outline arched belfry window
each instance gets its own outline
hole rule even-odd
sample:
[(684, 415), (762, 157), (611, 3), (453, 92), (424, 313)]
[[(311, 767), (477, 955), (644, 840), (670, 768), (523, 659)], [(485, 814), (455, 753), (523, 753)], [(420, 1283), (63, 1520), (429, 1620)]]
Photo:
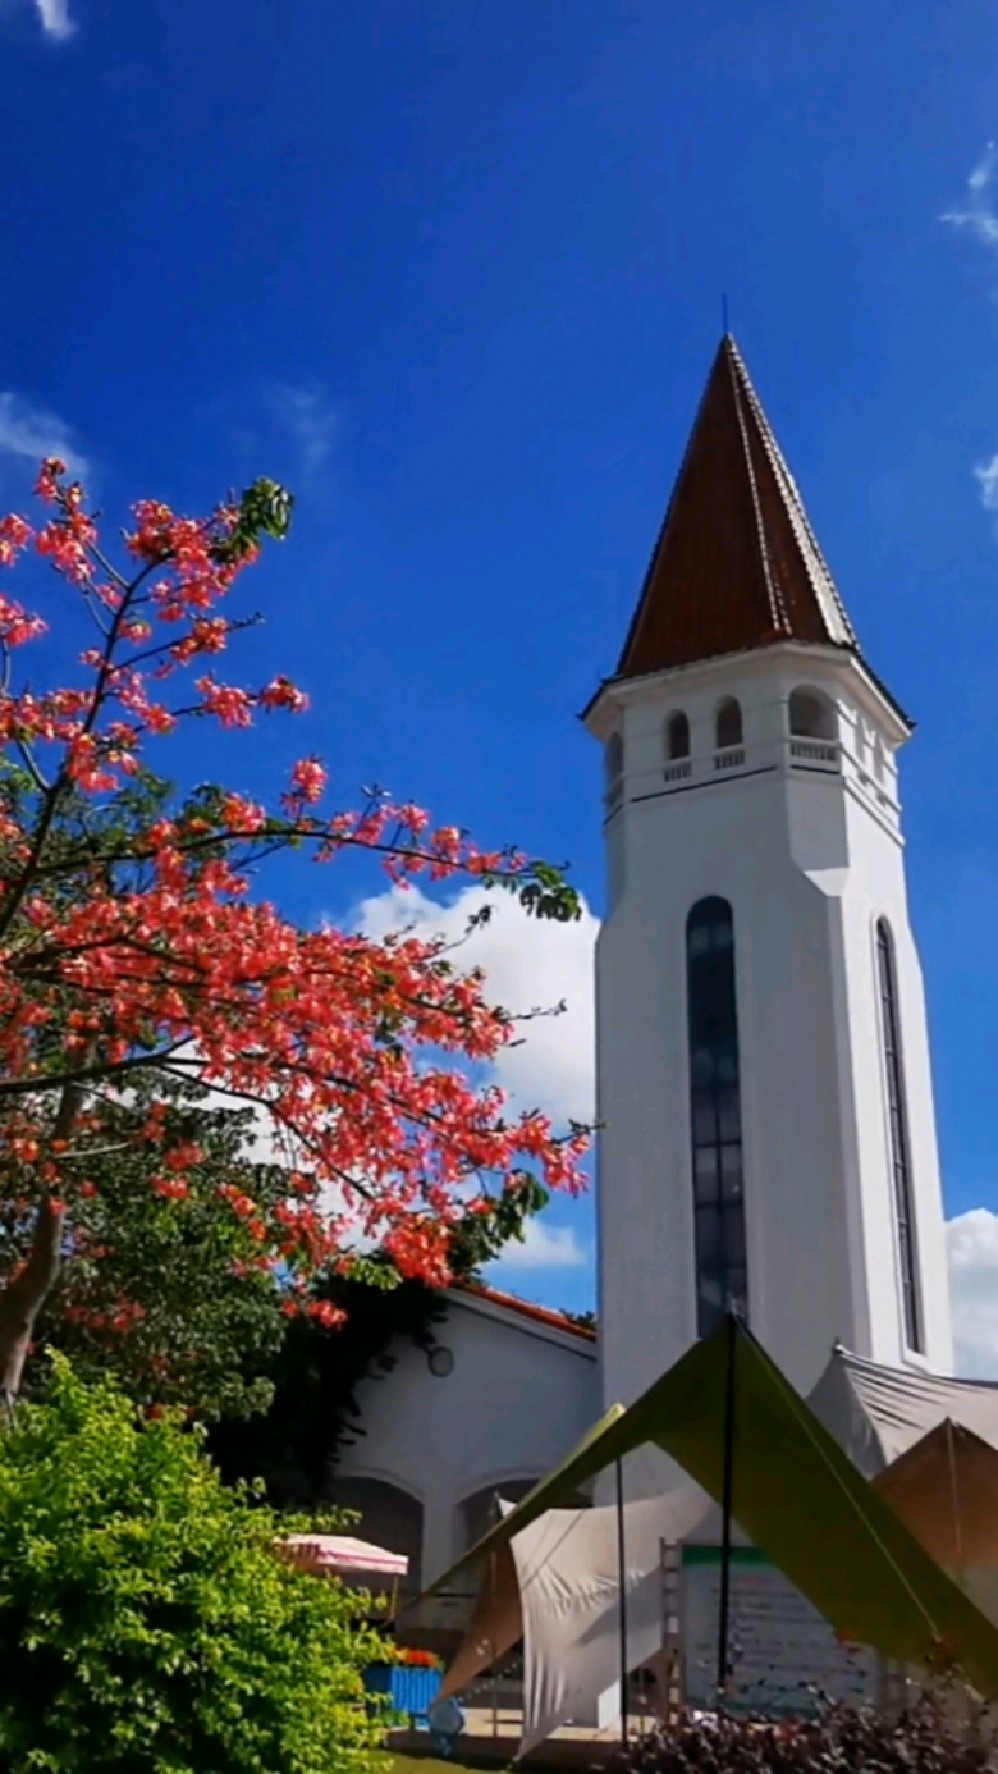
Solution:
[(715, 743), (718, 750), (728, 749), (741, 746), (743, 742), (743, 725), (741, 705), (736, 698), (727, 697), (718, 706), (716, 716)]
[(688, 915), (686, 936), (691, 1119), (698, 1335), (707, 1336), (730, 1307), (747, 1314), (747, 1274), (739, 1050), (735, 980), (734, 926), (731, 906), (725, 899), (710, 897), (699, 901)]
[(605, 805), (608, 813), (613, 812), (622, 800), (624, 754), (623, 741), (619, 731), (610, 736), (605, 749), (604, 763), (605, 775)]
[(792, 737), (814, 740), (831, 744), (837, 739), (837, 726), (834, 706), (828, 698), (817, 691), (807, 688), (796, 688), (791, 693), (789, 700), (789, 729)]
[(665, 753), (667, 762), (673, 762), (689, 759), (691, 749), (689, 719), (685, 712), (676, 710), (668, 717), (665, 730)]
[(887, 920), (879, 919), (876, 931), (877, 966), (892, 1174), (898, 1249), (899, 1276), (905, 1337), (909, 1350), (921, 1354), (924, 1349), (921, 1303), (918, 1284), (916, 1236), (909, 1136), (894, 943)]

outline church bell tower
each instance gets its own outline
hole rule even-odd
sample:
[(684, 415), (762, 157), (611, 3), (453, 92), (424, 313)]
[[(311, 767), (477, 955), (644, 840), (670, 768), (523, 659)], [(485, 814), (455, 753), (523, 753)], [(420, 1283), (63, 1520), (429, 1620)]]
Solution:
[(812, 1387), (836, 1341), (881, 1363), (951, 1369), (947, 1270), (925, 1008), (920, 967), (908, 915), (896, 761), (912, 724), (867, 664), (734, 340), (722, 340), (619, 663), (585, 714), (604, 751), (608, 904), (597, 952), (600, 1304), (604, 1402), (629, 1402), (735, 1302), (759, 1339), (801, 1391)]

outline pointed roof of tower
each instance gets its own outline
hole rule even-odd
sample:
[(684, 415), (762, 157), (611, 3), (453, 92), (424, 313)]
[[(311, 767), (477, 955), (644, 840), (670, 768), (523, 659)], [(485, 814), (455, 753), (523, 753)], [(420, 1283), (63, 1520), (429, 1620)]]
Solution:
[(734, 339), (726, 334), (717, 352), (680, 472), (617, 669), (617, 677), (628, 678), (788, 640), (831, 645), (858, 653), (858, 642), (811, 527), (799, 493), (766, 418)]

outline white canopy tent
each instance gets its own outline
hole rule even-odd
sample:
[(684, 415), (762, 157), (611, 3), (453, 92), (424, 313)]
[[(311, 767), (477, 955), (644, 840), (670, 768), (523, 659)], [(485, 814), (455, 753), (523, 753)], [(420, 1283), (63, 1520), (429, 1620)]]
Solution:
[(958, 1424), (998, 1451), (998, 1383), (941, 1377), (914, 1368), (896, 1369), (881, 1366), (837, 1346), (808, 1400), (811, 1410), (847, 1452), (863, 1475), (873, 1478), (946, 1420)]
[[(466, 1638), (445, 1679), (443, 1694), (458, 1694), (522, 1637), (524, 1644), (523, 1732), (519, 1754), (524, 1756), (564, 1724), (586, 1720), (597, 1698), (613, 1689), (621, 1674), (622, 1640), (618, 1510), (613, 1507), (550, 1510), (514, 1538), (505, 1560), (497, 1553), (494, 1568), (483, 1575), (481, 1602)], [(623, 1506), (626, 1637), (628, 1672), (645, 1666), (661, 1652), (663, 1641), (663, 1594), (660, 1567), (660, 1545), (690, 1538), (713, 1507), (698, 1488), (689, 1482), (667, 1497)]]

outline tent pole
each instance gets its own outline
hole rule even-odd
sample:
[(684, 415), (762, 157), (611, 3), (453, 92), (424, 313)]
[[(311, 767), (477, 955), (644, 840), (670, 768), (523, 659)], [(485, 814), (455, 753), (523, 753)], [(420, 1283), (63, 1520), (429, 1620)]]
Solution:
[[(498, 1673), (494, 1651), (495, 1647), (493, 1641), (492, 1676), (492, 1732), (494, 1741), (498, 1736)], [(490, 1615), (494, 1620), (496, 1580), (496, 1554), (493, 1550), (490, 1554)], [(499, 1493), (494, 1491), (492, 1503), (493, 1523), (498, 1522), (501, 1518)]]
[(628, 1678), (626, 1568), (625, 1526), (623, 1484), (623, 1458), (618, 1458), (615, 1463), (619, 1599), (621, 1746), (626, 1749), (628, 1745)]
[(737, 1320), (734, 1311), (729, 1309), (726, 1320), (726, 1346), (727, 1354), (723, 1437), (722, 1537), (718, 1637), (718, 1662), (717, 1681), (719, 1710), (723, 1705), (729, 1669), (729, 1639), (732, 1513), (733, 1497), (735, 1420), (735, 1372), (737, 1333)]

